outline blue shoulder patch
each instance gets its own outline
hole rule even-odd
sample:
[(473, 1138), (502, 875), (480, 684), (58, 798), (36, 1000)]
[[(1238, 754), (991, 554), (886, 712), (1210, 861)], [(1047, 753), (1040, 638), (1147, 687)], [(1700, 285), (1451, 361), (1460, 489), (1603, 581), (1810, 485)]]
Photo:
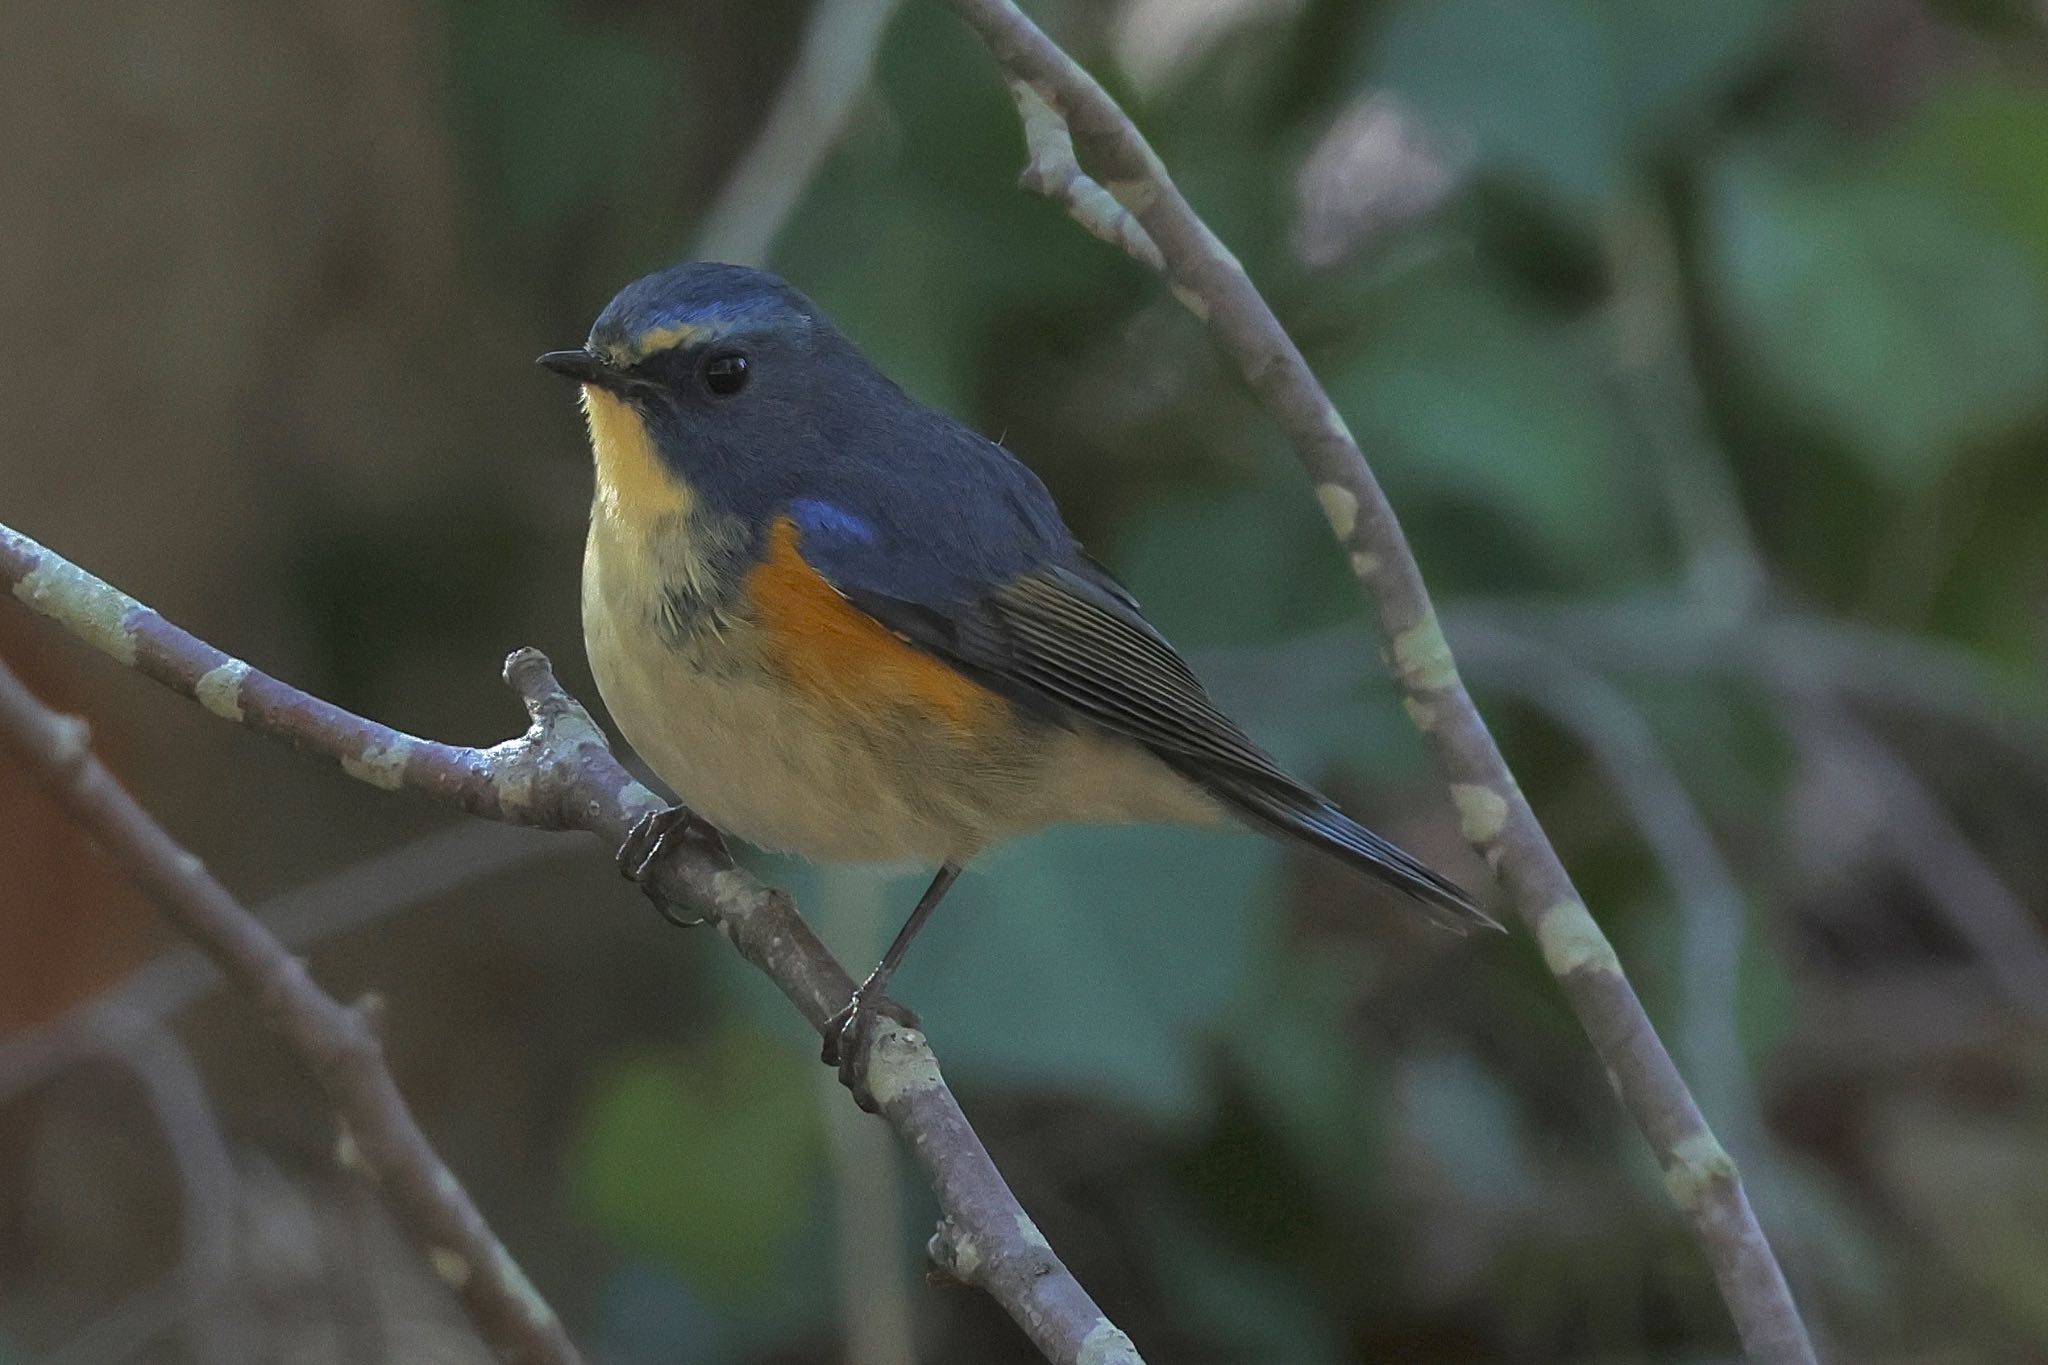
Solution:
[(876, 527), (864, 518), (833, 503), (817, 499), (799, 498), (789, 503), (789, 513), (793, 521), (806, 535), (844, 542), (850, 540), (872, 545), (877, 539)]

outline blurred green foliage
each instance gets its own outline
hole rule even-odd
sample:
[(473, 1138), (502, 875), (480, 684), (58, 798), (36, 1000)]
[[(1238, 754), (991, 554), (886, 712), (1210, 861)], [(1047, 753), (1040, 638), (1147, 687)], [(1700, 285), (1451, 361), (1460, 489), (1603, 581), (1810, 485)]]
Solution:
[(658, 197), (662, 190), (643, 173), (667, 142), (661, 131), (678, 79), (673, 63), (631, 34), (583, 24), (557, 0), (448, 0), (450, 120), (468, 164), (481, 209), (501, 220), (506, 243), (545, 242), (560, 235), (598, 199), (615, 200), (620, 194)]
[(1979, 227), (1979, 215), (1924, 174), (1885, 166), (1849, 172), (1743, 148), (1715, 168), (1710, 188), (1719, 282), (1737, 326), (1786, 402), (1814, 415), (1866, 462), (1871, 476), (1906, 496), (1924, 495), (1958, 454), (2037, 404), (2048, 375), (2048, 308), (2037, 289), (2014, 287), (2030, 274), (2020, 243), (2003, 230)]
[(803, 1059), (750, 1031), (725, 1031), (679, 1057), (620, 1058), (598, 1082), (589, 1104), (576, 1173), (589, 1210), (639, 1250), (668, 1259), (686, 1277), (728, 1298), (761, 1290), (805, 1212), (819, 1157), (818, 1125)]

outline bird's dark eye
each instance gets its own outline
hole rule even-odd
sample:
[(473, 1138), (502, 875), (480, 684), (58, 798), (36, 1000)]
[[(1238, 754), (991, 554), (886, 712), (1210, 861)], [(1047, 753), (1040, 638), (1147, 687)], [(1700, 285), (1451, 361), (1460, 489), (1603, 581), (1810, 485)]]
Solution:
[(704, 362), (703, 373), (705, 385), (714, 396), (728, 397), (739, 392), (747, 383), (749, 375), (749, 362), (745, 355), (735, 352), (722, 352), (711, 356)]

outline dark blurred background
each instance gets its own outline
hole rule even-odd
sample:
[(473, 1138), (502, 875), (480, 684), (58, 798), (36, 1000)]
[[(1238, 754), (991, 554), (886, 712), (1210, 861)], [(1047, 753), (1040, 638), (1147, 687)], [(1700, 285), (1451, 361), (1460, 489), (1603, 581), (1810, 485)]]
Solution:
[[(1047, 0), (1034, 12), (1123, 99), (1307, 350), (1401, 508), (1487, 717), (1728, 1145), (1833, 1361), (2048, 1360), (2048, 56), (2042, 7), (2019, 0)], [(590, 474), (573, 402), (531, 357), (573, 342), (626, 279), (692, 253), (768, 262), (812, 295), (913, 393), (1007, 440), (1258, 737), (1402, 842), (1485, 886), (1376, 658), (1359, 596), (1283, 443), (1158, 282), (1015, 185), (1022, 139), (987, 55), (931, 0), (92, 1), (0, 15), (0, 516), (259, 666), (390, 723), (452, 741), (495, 742), (520, 724), (495, 670), (508, 648), (538, 643), (588, 698), (574, 594)], [(1343, 879), (1244, 837), (1086, 830), (1020, 844), (972, 874), (901, 977), (982, 1134), (1055, 1247), (1155, 1362), (1718, 1361), (1735, 1347), (1703, 1262), (1529, 943), (1451, 941)], [(666, 928), (588, 841), (510, 833), (342, 780), (128, 675), (0, 600), (0, 651), (54, 701), (84, 713), (137, 793), (344, 993), (382, 996), (394, 1068), (434, 1139), (596, 1362), (1024, 1362), (1023, 1339), (984, 1298), (920, 1280), (932, 1201), (822, 1067), (794, 1013), (715, 936)], [(437, 1279), (336, 1156), (334, 1120), (246, 1001), (222, 996), (10, 767), (0, 771), (0, 1362), (472, 1362), (486, 1357)], [(915, 878), (770, 865), (849, 962), (864, 964), (918, 889)]]

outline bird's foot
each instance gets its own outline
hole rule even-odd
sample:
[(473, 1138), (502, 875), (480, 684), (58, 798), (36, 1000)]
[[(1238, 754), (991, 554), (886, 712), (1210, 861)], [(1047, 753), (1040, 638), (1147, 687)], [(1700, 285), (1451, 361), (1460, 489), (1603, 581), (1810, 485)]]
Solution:
[(718, 858), (730, 860), (720, 832), (682, 804), (645, 814), (636, 824), (618, 849), (616, 860), (621, 874), (642, 888), (665, 919), (681, 928), (703, 923), (703, 919), (681, 920), (657, 893), (652, 881), (653, 873), (663, 859), (680, 843), (695, 842)]
[(870, 1113), (878, 1112), (878, 1106), (868, 1085), (866, 1072), (878, 1016), (885, 1015), (907, 1028), (918, 1029), (922, 1023), (914, 1011), (885, 996), (870, 1000), (864, 986), (855, 991), (847, 1004), (825, 1024), (820, 1061), (837, 1069), (841, 1082), (853, 1096), (859, 1107)]

